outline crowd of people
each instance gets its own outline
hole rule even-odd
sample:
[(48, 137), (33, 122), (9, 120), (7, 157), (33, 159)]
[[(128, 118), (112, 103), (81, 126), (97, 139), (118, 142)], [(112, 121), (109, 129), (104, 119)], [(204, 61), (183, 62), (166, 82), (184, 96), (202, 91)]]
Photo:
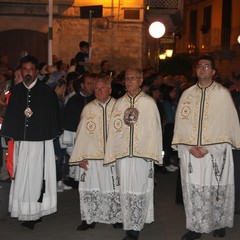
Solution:
[[(42, 221), (42, 217), (57, 212), (57, 194), (78, 187), (80, 203), (81, 223), (76, 230), (81, 231), (96, 227), (96, 223), (112, 224), (114, 228), (122, 228), (127, 232), (124, 240), (138, 239), (144, 224), (154, 222), (154, 212), (153, 189), (157, 183), (154, 179), (155, 173), (170, 174), (178, 170), (181, 180), (180, 191), (186, 214), (186, 227), (189, 231), (180, 239), (185, 240), (192, 240), (200, 238), (202, 233), (213, 232), (213, 236), (222, 237), (226, 234), (225, 227), (233, 227), (233, 215), (240, 212), (240, 185), (235, 166), (235, 186), (234, 182), (234, 160), (239, 157), (240, 139), (239, 117), (240, 113), (240, 98), (238, 76), (234, 76), (232, 81), (220, 83), (216, 78), (216, 68), (214, 58), (208, 55), (201, 56), (196, 63), (196, 78), (189, 79), (183, 74), (163, 76), (150, 67), (143, 69), (131, 67), (117, 74), (106, 59), (99, 63), (99, 72), (91, 72), (92, 63), (89, 59), (89, 46), (87, 42), (81, 41), (79, 45), (80, 50), (72, 60), (69, 66), (53, 55), (53, 66), (38, 62), (36, 58), (27, 54), (20, 59), (19, 67), (13, 70), (9, 67), (7, 55), (0, 58), (0, 113), (2, 127), (0, 133), (7, 146), (7, 165), (11, 182), (9, 209), (11, 216), (19, 219), (23, 227), (33, 229), (36, 224)], [(3, 143), (1, 149), (1, 164), (4, 165)], [(236, 199), (234, 207), (234, 192), (236, 192)]]

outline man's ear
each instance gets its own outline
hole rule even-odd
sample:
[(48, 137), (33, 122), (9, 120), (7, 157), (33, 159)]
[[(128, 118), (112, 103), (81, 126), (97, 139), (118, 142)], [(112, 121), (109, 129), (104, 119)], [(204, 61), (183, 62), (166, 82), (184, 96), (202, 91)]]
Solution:
[(212, 76), (214, 76), (216, 74), (216, 70), (214, 69), (213, 68)]

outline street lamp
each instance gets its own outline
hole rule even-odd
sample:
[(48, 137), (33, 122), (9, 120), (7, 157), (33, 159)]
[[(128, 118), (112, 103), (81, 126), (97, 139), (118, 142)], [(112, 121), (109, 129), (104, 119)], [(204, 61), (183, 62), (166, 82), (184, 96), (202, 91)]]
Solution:
[(165, 60), (167, 56), (166, 55), (164, 52), (163, 54), (159, 54), (159, 59), (161, 60)]
[(173, 49), (166, 49), (166, 51), (165, 52), (167, 57), (172, 57), (173, 53)]
[[(165, 33), (165, 28), (164, 24), (158, 21), (154, 22), (149, 26), (149, 32), (151, 36), (152, 37), (156, 39), (158, 39), (162, 37)], [(156, 68), (158, 73), (159, 69), (159, 56), (160, 58), (159, 53), (159, 40), (157, 40), (157, 54), (155, 58), (155, 60), (157, 64)]]
[(157, 21), (155, 22), (154, 22), (150, 25), (149, 30), (150, 35), (154, 38), (161, 38), (165, 33), (165, 28), (164, 24), (158, 21)]

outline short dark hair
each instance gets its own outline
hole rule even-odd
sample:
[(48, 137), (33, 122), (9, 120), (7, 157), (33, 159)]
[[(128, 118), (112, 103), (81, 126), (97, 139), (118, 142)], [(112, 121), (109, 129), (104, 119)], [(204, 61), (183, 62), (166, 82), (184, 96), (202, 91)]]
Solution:
[(79, 44), (80, 49), (81, 48), (85, 47), (89, 48), (89, 43), (85, 41), (81, 41)]
[(79, 77), (79, 74), (76, 72), (69, 72), (68, 74), (67, 72), (66, 79), (68, 85), (71, 81), (73, 81)]
[(38, 69), (38, 61), (36, 57), (29, 55), (27, 55), (20, 60), (20, 66), (22, 67), (23, 64), (26, 63), (30, 62), (35, 65), (36, 69)]
[(81, 75), (73, 80), (73, 87), (77, 95), (78, 94), (80, 93), (81, 85), (82, 84), (84, 84), (87, 76), (89, 76), (89, 74), (87, 73), (82, 75)]
[(39, 62), (38, 70), (42, 70), (44, 67), (45, 66), (48, 64), (45, 62), (41, 62), (40, 64)]
[(197, 64), (200, 60), (207, 60), (211, 62), (211, 65), (212, 69), (215, 69), (215, 60), (213, 56), (207, 54), (205, 55), (200, 56), (197, 60)]

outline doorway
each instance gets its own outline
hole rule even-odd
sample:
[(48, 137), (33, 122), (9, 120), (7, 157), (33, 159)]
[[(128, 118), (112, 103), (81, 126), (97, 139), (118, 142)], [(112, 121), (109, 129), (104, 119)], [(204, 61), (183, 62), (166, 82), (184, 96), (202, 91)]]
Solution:
[(13, 30), (9, 30), (0, 32), (0, 55), (7, 55), (9, 58), (9, 62), (10, 66), (14, 69), (19, 65), (19, 61), (21, 57), (22, 52), (25, 51), (29, 54), (34, 56), (38, 59), (39, 63), (42, 62), (47, 62), (48, 58), (48, 51), (47, 53), (48, 45), (48, 35), (49, 34), (36, 31), (20, 29), (17, 29)]

